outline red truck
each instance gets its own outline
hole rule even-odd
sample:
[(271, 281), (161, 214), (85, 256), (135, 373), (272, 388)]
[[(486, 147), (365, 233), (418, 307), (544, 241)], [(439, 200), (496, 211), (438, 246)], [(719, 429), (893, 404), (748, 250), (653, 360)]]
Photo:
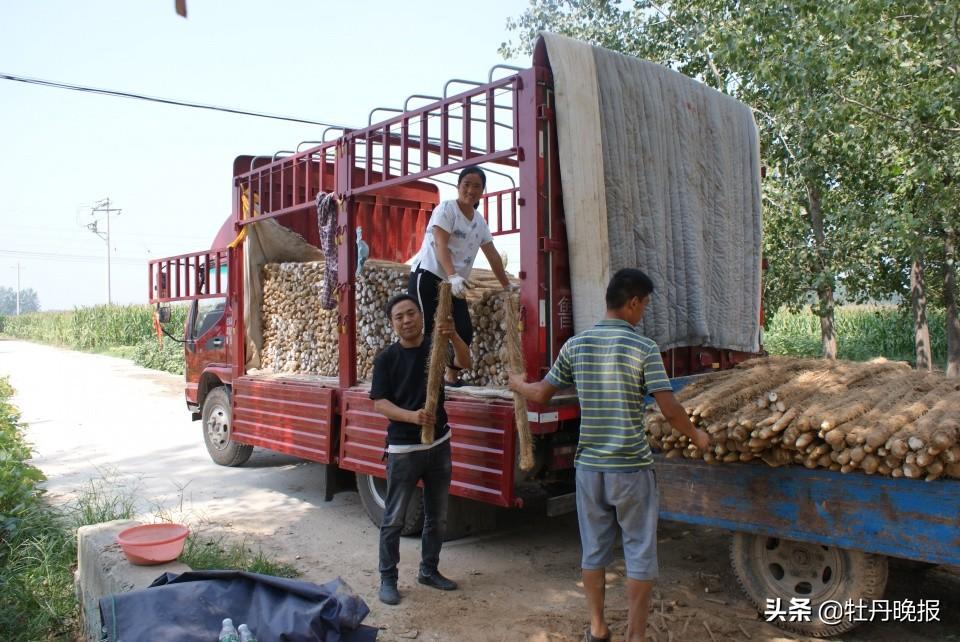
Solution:
[[(331, 140), (301, 143), (296, 152), (280, 152), (272, 157), (242, 156), (234, 160), (233, 208), (210, 249), (149, 262), (150, 303), (190, 302), (185, 334), (186, 404), (201, 422), (204, 441), (215, 463), (230, 466), (242, 465), (256, 446), (324, 464), (327, 499), (344, 483), (343, 471), (353, 472), (361, 499), (372, 520), (379, 525), (385, 497), (383, 453), (387, 420), (373, 410), (366, 383), (357, 377), (356, 228), (361, 225), (371, 258), (407, 262), (419, 247), (430, 212), (440, 202), (437, 181), (466, 166), (479, 164), (514, 178), (506, 187), (483, 195), (481, 209), (494, 235), (519, 237), (519, 277), (523, 347), (528, 379), (542, 378), (563, 344), (572, 334), (571, 291), (555, 121), (553, 79), (543, 46), (537, 47), (530, 69), (495, 66), (486, 82), (449, 81), (439, 97), (411, 96), (392, 117), (360, 129), (336, 131)], [(338, 312), (339, 374), (336, 378), (250, 373), (245, 365), (243, 229), (269, 218), (320, 247), (314, 201), (319, 191), (335, 193), (343, 202), (338, 221), (339, 308)], [(448, 530), (455, 535), (472, 531), (487, 519), (481, 505), (513, 508), (543, 500), (550, 515), (573, 509), (572, 478), (579, 412), (574, 395), (559, 396), (548, 406), (528, 406), (537, 463), (531, 471), (520, 471), (513, 405), (509, 397), (480, 399), (448, 390), (446, 406), (452, 430), (453, 481), (451, 506)], [(698, 346), (672, 349), (662, 356), (672, 378), (728, 367), (750, 355)], [(407, 532), (419, 530), (420, 506), (411, 501)], [(466, 89), (448, 96), (453, 85)], [(411, 109), (413, 100), (427, 103)]]
[[(216, 464), (241, 466), (256, 446), (321, 463), (327, 500), (354, 477), (364, 508), (379, 526), (385, 495), (383, 453), (387, 421), (375, 412), (357, 368), (358, 334), (355, 229), (362, 227), (370, 258), (406, 263), (418, 249), (431, 211), (440, 201), (438, 183), (467, 165), (482, 164), (490, 176), (509, 176), (482, 198), (481, 209), (494, 235), (518, 240), (522, 341), (528, 379), (541, 379), (573, 331), (570, 256), (561, 186), (553, 74), (541, 41), (529, 69), (494, 67), (486, 82), (448, 81), (442, 96), (411, 96), (394, 112), (388, 119), (270, 156), (241, 156), (234, 161), (233, 208), (210, 249), (149, 262), (149, 298), (162, 322), (170, 302), (186, 302), (190, 308), (185, 330), (186, 401)], [(704, 461), (655, 457), (662, 488), (661, 517), (735, 531), (731, 552), (735, 574), (761, 614), (768, 600), (855, 601), (883, 595), (888, 555), (933, 564), (960, 564), (955, 482), (929, 483), (805, 469), (744, 464), (708, 465)], [(319, 192), (334, 193), (342, 200), (337, 227), (339, 376), (266, 374), (248, 367), (246, 312), (253, 298), (245, 284), (248, 226), (270, 219), (319, 247), (315, 200)], [(453, 478), (447, 536), (456, 537), (488, 525), (494, 507), (518, 507), (544, 501), (548, 515), (573, 510), (573, 458), (578, 435), (578, 405), (574, 394), (560, 395), (549, 406), (528, 405), (536, 466), (521, 472), (513, 405), (508, 393), (483, 399), (448, 388), (446, 407), (452, 429)], [(676, 389), (699, 373), (730, 367), (750, 354), (695, 345), (665, 351), (663, 359)], [(777, 622), (778, 626), (815, 636), (834, 635), (856, 625), (857, 620)], [(422, 519), (420, 501), (408, 508), (405, 533), (418, 532)], [(449, 96), (452, 85), (468, 88)]]

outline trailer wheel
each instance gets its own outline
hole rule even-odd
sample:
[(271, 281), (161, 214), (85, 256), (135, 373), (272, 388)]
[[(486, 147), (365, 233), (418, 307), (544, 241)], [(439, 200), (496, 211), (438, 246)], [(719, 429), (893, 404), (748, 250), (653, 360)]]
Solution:
[(204, 400), (201, 421), (205, 445), (210, 456), (215, 463), (224, 466), (240, 466), (250, 458), (254, 446), (239, 443), (231, 440), (232, 413), (230, 397), (225, 387), (221, 386), (209, 391)]
[[(849, 600), (859, 604), (860, 599), (869, 606), (871, 600), (881, 598), (887, 583), (887, 557), (840, 548), (800, 542), (767, 536), (736, 532), (731, 543), (731, 560), (733, 569), (744, 592), (765, 619), (775, 615), (771, 607), (779, 601), (779, 610), (789, 612), (792, 599), (809, 600), (809, 617), (790, 622), (790, 615), (771, 621), (778, 627), (815, 638), (833, 636), (853, 628), (859, 623), (858, 618), (845, 616), (843, 605)], [(819, 618), (821, 605), (830, 602), (824, 613), (838, 603), (842, 606), (838, 617), (827, 617), (827, 622)]]
[[(356, 472), (357, 487), (361, 502), (368, 516), (377, 528), (381, 526), (385, 509), (387, 486), (386, 480), (376, 476)], [(417, 488), (408, 505), (401, 534), (405, 536), (419, 535), (423, 527), (422, 489)]]

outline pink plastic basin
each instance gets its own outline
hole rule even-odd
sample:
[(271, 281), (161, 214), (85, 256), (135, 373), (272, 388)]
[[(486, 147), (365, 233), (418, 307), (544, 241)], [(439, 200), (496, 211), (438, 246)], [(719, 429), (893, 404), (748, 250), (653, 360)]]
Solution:
[(175, 560), (182, 553), (189, 530), (186, 526), (179, 524), (161, 523), (140, 525), (123, 530), (117, 536), (117, 540), (130, 563), (141, 565), (152, 565), (165, 563)]

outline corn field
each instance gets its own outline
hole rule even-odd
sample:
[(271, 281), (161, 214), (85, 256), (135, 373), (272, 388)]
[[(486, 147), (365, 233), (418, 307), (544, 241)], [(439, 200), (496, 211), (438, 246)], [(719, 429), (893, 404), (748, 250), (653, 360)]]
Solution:
[[(883, 305), (851, 305), (836, 308), (835, 329), (838, 346), (838, 359), (863, 361), (882, 356), (888, 359), (915, 362), (913, 323), (910, 313), (895, 306)], [(763, 346), (770, 354), (799, 357), (822, 357), (819, 318), (807, 308), (799, 312), (791, 312), (783, 308), (771, 318), (763, 335)], [(943, 367), (946, 360), (946, 345), (944, 315), (943, 311), (930, 309), (928, 313), (933, 359), (938, 366)]]
[[(162, 346), (158, 343), (153, 325), (153, 307), (146, 305), (112, 306), (101, 305), (79, 308), (69, 311), (32, 313), (18, 316), (0, 316), (0, 332), (4, 336), (85, 351), (98, 351), (123, 346), (136, 347), (133, 356), (135, 362), (144, 366), (179, 373), (183, 373), (183, 349), (181, 345), (164, 337)], [(175, 336), (181, 336), (188, 310), (187, 306), (171, 306), (171, 320), (165, 327)]]
[[(133, 346), (147, 338), (155, 338), (153, 327), (153, 307), (145, 305), (111, 306), (101, 305), (59, 312), (42, 312), (5, 317), (2, 330), (7, 336), (81, 350), (94, 350), (117, 346)], [(173, 317), (167, 327), (178, 329), (173, 334), (178, 335), (185, 322), (187, 307), (172, 307)]]

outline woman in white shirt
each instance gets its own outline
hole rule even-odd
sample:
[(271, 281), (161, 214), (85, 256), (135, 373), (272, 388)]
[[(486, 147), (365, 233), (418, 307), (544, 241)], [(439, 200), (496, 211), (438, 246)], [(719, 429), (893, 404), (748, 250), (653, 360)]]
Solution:
[[(496, 276), (506, 290), (511, 286), (486, 221), (476, 208), (485, 189), (486, 175), (477, 165), (462, 169), (458, 179), (458, 199), (441, 202), (432, 213), (421, 248), (413, 262), (408, 287), (409, 294), (417, 299), (423, 313), (425, 335), (431, 336), (437, 303), (438, 285), (445, 280), (449, 281), (453, 298), (453, 317), (457, 333), (469, 346), (473, 337), (473, 330), (465, 297), (467, 284), (478, 250), (482, 250)], [(446, 371), (446, 385), (461, 386), (457, 370), (451, 362)]]

